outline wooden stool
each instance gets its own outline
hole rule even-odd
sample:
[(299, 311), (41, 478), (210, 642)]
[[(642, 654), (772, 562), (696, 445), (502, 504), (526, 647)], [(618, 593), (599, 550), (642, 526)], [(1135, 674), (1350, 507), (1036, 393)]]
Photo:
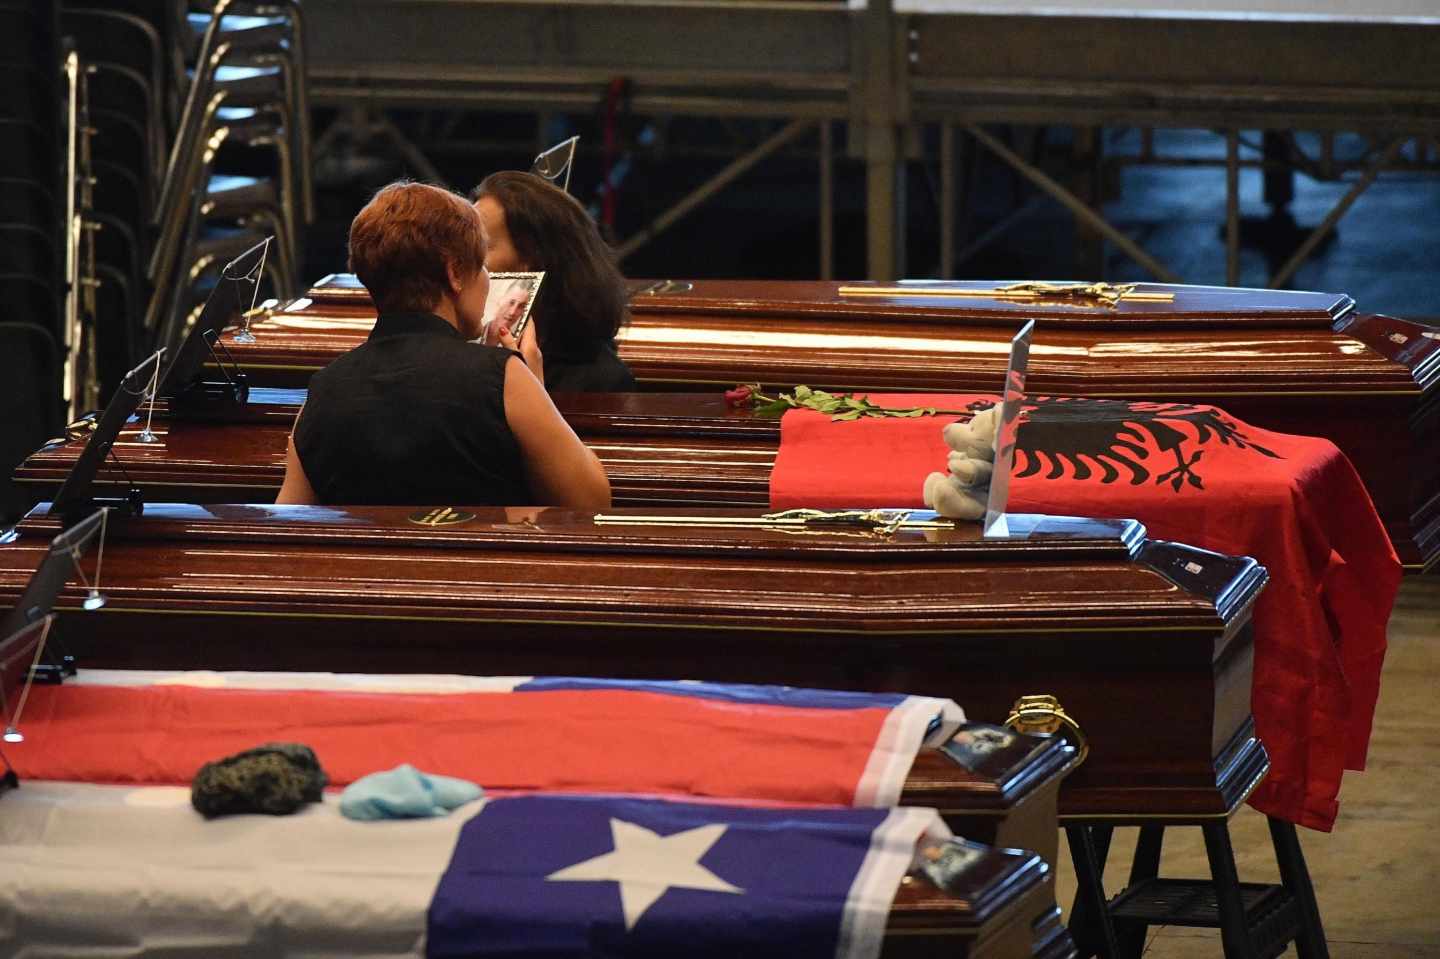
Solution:
[(1281, 884), (1241, 883), (1238, 876), (1226, 818), (1201, 824), (1212, 876), (1209, 880), (1165, 879), (1158, 876), (1165, 827), (1196, 824), (1192, 822), (1155, 822), (1142, 825), (1127, 887), (1106, 904), (1102, 879), (1114, 824), (1069, 823), (1065, 826), (1079, 885), (1068, 926), (1082, 956), (1095, 955), (1107, 959), (1140, 959), (1150, 925), (1174, 925), (1220, 929), (1225, 959), (1270, 959), (1281, 954), (1292, 940), (1301, 959), (1328, 959), (1328, 950), (1311, 881), (1293, 824), (1269, 817), (1269, 826), (1281, 877)]

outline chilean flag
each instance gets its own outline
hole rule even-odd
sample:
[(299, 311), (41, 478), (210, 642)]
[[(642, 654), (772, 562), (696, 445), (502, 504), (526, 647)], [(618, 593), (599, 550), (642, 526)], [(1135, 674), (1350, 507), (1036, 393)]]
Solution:
[[(25, 784), (0, 802), (0, 839), (8, 865), (0, 874), (0, 922), (39, 952), (123, 955), (168, 949), (182, 939), (196, 955), (251, 951), (346, 955), (517, 956), (837, 956), (869, 959), (878, 955), (891, 902), (921, 840), (949, 837), (935, 810), (892, 809), (919, 746), (948, 740), (964, 717), (954, 703), (935, 699), (752, 686), (559, 679), (87, 670), (61, 687), (34, 687), (21, 725), (27, 739), (5, 748)], [(270, 740), (304, 741), (315, 749), (334, 786), (401, 763), (482, 783), (491, 796), (437, 819), (361, 823), (342, 818), (334, 801), (308, 805), (291, 817), (231, 816), (207, 822), (190, 808), (187, 784), (201, 763)], [(83, 917), (67, 904), (86, 902)]]
[(313, 748), (334, 787), (407, 762), (423, 771), (471, 780), (493, 792), (621, 793), (733, 801), (883, 807), (895, 805), (918, 748), (948, 741), (965, 717), (954, 702), (936, 698), (707, 683), (433, 676), (85, 670), (61, 686), (33, 686), (22, 724), (26, 740), (6, 750), (22, 779), (151, 785), (188, 784), (202, 764), (268, 741), (299, 741)]
[(294, 955), (381, 959), (409, 956), (771, 956), (870, 959), (878, 955), (891, 902), (921, 840), (943, 840), (949, 834), (933, 810), (766, 808), (621, 797), (534, 796), (480, 800), (439, 818), (358, 823), (340, 816), (337, 802), (312, 803), (291, 816), (237, 815), (207, 821), (190, 807), (188, 788), (28, 781), (0, 799), (0, 925), (31, 954), (117, 958), (132, 956)]
[(466, 824), (429, 908), (427, 954), (435, 958), (588, 956), (687, 957), (870, 957), (878, 954), (891, 901), (922, 837), (941, 840), (949, 835), (934, 810), (782, 810), (601, 797), (530, 797), (493, 800)]

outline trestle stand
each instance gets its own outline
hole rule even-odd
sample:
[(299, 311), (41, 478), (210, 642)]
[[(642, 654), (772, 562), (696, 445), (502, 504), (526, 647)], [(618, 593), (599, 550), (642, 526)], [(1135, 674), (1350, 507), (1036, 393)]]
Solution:
[(1169, 879), (1158, 877), (1165, 826), (1179, 823), (1142, 825), (1126, 888), (1105, 905), (1102, 879), (1114, 826), (1106, 824), (1069, 824), (1066, 830), (1079, 884), (1068, 925), (1081, 955), (1112, 959), (1141, 959), (1150, 925), (1171, 925), (1220, 929), (1225, 959), (1275, 959), (1294, 941), (1299, 959), (1329, 959), (1314, 891), (1293, 824), (1271, 817), (1269, 827), (1281, 878), (1280, 885), (1239, 882), (1227, 820), (1201, 824), (1211, 873), (1209, 880)]
[(1114, 926), (1110, 919), (1104, 893), (1103, 872), (1114, 828), (1107, 826), (1068, 825), (1065, 830), (1077, 881), (1077, 889), (1068, 926), (1080, 956), (1096, 956), (1100, 959), (1117, 959), (1120, 955)]
[(1268, 822), (1283, 886), (1295, 900), (1300, 911), (1298, 932), (1295, 937), (1296, 949), (1300, 959), (1328, 959), (1328, 949), (1312, 883), (1294, 824), (1271, 817)]

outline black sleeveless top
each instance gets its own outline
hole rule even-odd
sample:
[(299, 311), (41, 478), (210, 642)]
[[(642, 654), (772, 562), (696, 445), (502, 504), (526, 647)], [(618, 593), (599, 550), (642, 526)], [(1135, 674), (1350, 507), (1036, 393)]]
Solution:
[(447, 321), (428, 313), (385, 313), (379, 317), (366, 343), (339, 357), (311, 378), (308, 397), (294, 431), (295, 448), (310, 483), (321, 503), (336, 505), (529, 505), (533, 500), (517, 440), (510, 431), (504, 409), (505, 364), (514, 354), (509, 350), (469, 343)]

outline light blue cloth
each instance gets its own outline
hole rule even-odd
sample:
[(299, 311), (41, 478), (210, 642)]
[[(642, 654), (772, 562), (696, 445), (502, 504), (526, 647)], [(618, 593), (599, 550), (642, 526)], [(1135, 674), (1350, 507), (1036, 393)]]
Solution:
[(343, 791), (340, 798), (340, 811), (347, 818), (364, 821), (392, 819), (437, 817), (483, 796), (483, 788), (471, 782), (453, 777), (425, 774), (407, 763), (390, 770), (368, 775), (354, 782)]

